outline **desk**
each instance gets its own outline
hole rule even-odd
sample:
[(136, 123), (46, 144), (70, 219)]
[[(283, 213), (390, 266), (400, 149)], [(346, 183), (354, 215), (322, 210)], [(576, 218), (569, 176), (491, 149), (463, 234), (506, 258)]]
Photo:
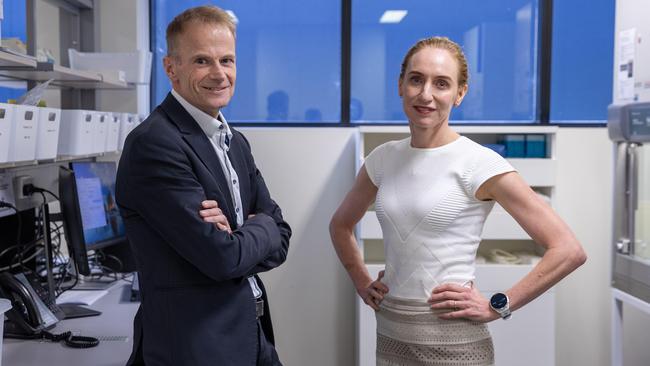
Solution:
[[(42, 365), (55, 366), (83, 365), (104, 366), (125, 366), (132, 349), (133, 319), (140, 303), (129, 302), (131, 285), (121, 281), (110, 289), (108, 294), (95, 302), (90, 308), (101, 311), (101, 316), (62, 320), (50, 332), (58, 334), (69, 330), (78, 335), (95, 337), (100, 339), (100, 344), (94, 348), (84, 349), (76, 349), (68, 347), (61, 343), (52, 343), (48, 341), (7, 339), (3, 339), (2, 360), (2, 365), (11, 366), (38, 366)], [(108, 337), (115, 338), (114, 340), (108, 339), (101, 339)]]

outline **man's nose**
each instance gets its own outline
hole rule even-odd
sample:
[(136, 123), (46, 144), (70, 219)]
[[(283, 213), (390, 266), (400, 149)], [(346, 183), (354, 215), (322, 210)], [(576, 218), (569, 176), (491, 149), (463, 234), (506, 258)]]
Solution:
[(217, 80), (221, 80), (225, 79), (225, 73), (221, 64), (217, 63), (211, 67), (210, 73), (210, 77)]

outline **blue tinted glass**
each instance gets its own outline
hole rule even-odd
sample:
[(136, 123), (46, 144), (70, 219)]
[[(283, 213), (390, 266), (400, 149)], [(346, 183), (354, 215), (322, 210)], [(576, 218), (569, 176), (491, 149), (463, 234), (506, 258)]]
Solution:
[(556, 123), (563, 121), (592, 123), (596, 121), (606, 122), (607, 116), (607, 106), (612, 102), (612, 91), (614, 39), (615, 0), (574, 0), (570, 1), (553, 1), (554, 12), (553, 21), (553, 35), (551, 99), (551, 122)]
[[(3, 39), (12, 38), (16, 38), (25, 43), (27, 42), (26, 31), (26, 2), (22, 1), (3, 1), (4, 18), (0, 22), (1, 34)], [(25, 82), (0, 82), (0, 102), (5, 102), (9, 99), (17, 99), (24, 94), (27, 90)]]
[[(351, 109), (351, 118), (356, 121), (379, 122), (405, 121), (397, 86), (401, 62), (406, 52), (417, 40), (436, 35), (449, 37), (463, 47), (469, 66), (469, 92), (461, 106), (452, 112), (451, 119), (456, 121), (471, 122), (487, 121), (494, 122), (532, 122), (536, 117), (536, 99), (538, 16), (538, 1), (512, 0), (467, 0), (459, 1), (437, 0), (354, 0), (352, 14), (352, 80), (351, 97), (360, 112), (354, 113)], [(407, 10), (406, 14), (398, 23), (381, 23), (380, 19), (387, 10)]]
[(237, 37), (237, 73), (236, 92), (229, 105), (222, 110), (229, 121), (242, 122), (340, 122), (340, 79), (341, 3), (334, 1), (304, 0), (275, 0), (225, 1), (211, 2), (203, 0), (153, 1), (154, 35), (154, 89), (153, 104), (159, 104), (171, 88), (162, 66), (162, 58), (166, 53), (165, 31), (167, 25), (177, 14), (190, 7), (212, 3), (224, 9), (232, 11), (238, 20)]

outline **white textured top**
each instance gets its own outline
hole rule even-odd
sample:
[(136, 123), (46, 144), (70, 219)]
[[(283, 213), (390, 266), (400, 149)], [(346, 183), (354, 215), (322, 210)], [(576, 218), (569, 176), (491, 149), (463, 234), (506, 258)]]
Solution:
[(383, 233), (386, 263), (385, 275), (382, 281), (389, 287), (391, 297), (422, 300), (428, 299), (433, 288), (444, 283), (468, 284), (475, 279), (475, 259), (485, 219), (494, 205), (494, 201), (480, 201), (475, 196), (480, 186), (491, 177), (515, 170), (505, 159), (493, 151), (462, 136), (451, 143), (435, 148), (413, 148), (410, 144), (410, 138), (385, 143), (375, 149), (365, 160), (365, 167), (371, 180), (378, 188), (375, 207)]

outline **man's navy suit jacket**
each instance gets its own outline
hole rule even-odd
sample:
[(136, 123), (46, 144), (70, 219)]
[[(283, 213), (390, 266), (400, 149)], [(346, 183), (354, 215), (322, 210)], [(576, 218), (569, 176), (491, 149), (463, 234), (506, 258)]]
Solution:
[[(168, 95), (143, 123), (136, 127), (126, 139), (117, 174), (116, 199), (125, 223), (127, 236), (134, 252), (142, 294), (142, 302), (134, 323), (134, 352), (129, 363), (149, 365), (238, 366), (256, 364), (258, 342), (255, 302), (247, 277), (277, 267), (286, 260), (291, 229), (283, 219), (280, 208), (271, 198), (262, 176), (256, 167), (248, 142), (243, 135), (234, 129), (228, 155), (239, 179), (244, 222), (241, 227), (236, 227), (236, 216), (227, 181), (214, 148), (197, 123), (172, 95)], [(232, 234), (219, 230), (212, 224), (203, 222), (198, 212), (202, 201), (207, 199), (216, 200), (228, 219), (233, 230)], [(261, 321), (265, 332), (273, 343), (273, 335), (268, 306), (265, 306), (265, 314)], [(257, 279), (266, 297), (261, 280)]]

